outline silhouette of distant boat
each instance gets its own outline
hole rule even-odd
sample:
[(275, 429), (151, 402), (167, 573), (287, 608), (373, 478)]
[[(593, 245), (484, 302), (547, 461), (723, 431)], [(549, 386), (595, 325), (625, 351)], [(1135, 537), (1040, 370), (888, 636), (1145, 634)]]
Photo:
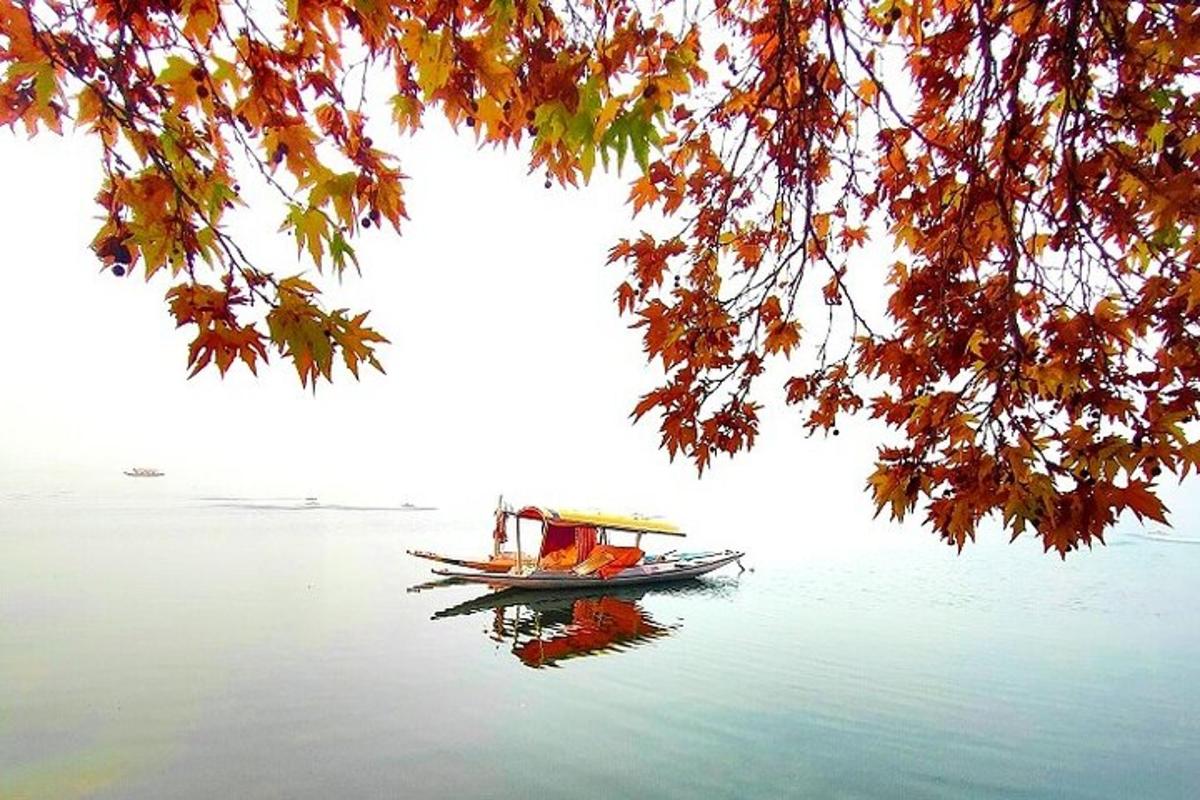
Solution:
[(165, 473), (155, 468), (136, 467), (124, 471), (124, 475), (131, 477), (162, 477)]
[(1145, 539), (1180, 544), (1200, 544), (1200, 537), (1189, 537), (1173, 535), (1161, 530), (1156, 530), (1151, 532), (1146, 532), (1136, 531), (1135, 535)]

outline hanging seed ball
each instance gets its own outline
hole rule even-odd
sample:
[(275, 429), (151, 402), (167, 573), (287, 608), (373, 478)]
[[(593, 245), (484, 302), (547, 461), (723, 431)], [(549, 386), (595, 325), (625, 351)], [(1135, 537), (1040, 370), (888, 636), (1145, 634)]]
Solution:
[(466, 126), (473, 128), (475, 125), (475, 121), (474, 117), (468, 116), (466, 119)]
[(112, 267), (112, 271), (115, 276), (120, 277), (124, 275), (126, 270), (124, 266), (117, 264)]
[(535, 118), (535, 112), (531, 109), (526, 111), (525, 117), (529, 122), (533, 122)]
[(363, 142), (364, 145), (369, 148), (373, 145), (373, 139), (370, 136), (364, 137)]
[(361, 226), (364, 228), (371, 228), (371, 219), (365, 215), (360, 221)]
[(200, 85), (196, 87), (196, 95), (200, 98), (204, 98), (208, 96), (209, 92), (206, 86)]
[(836, 428), (834, 429), (833, 430), (833, 435), (835, 436), (839, 436), (840, 434), (840, 430)]
[(550, 189), (552, 188), (552, 184), (551, 179), (547, 178), (544, 183), (544, 188), (546, 189)]
[(204, 76), (204, 72), (199, 66), (195, 66), (190, 72), (190, 77), (197, 82), (203, 80)]
[(899, 19), (901, 15), (901, 10), (897, 7), (893, 7), (890, 12), (890, 18), (894, 21)]
[(120, 264), (129, 264), (131, 261), (131, 253), (127, 246), (120, 244), (113, 249), (113, 256), (115, 261)]

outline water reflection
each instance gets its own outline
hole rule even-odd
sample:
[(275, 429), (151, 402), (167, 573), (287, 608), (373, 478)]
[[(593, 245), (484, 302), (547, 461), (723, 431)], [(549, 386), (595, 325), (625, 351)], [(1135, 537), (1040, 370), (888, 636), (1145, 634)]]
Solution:
[[(697, 579), (672, 585), (619, 588), (598, 591), (590, 589), (553, 591), (520, 589), (501, 589), (446, 608), (432, 615), (434, 620), (490, 612), (492, 621), (487, 633), (489, 640), (506, 647), (525, 665), (534, 668), (557, 666), (567, 659), (625, 651), (672, 635), (682, 627), (682, 620), (666, 623), (656, 620), (642, 602), (649, 595), (701, 595), (717, 597), (731, 593), (737, 586), (736, 580)], [(434, 581), (410, 587), (410, 593), (453, 584), (453, 579), (445, 582)]]

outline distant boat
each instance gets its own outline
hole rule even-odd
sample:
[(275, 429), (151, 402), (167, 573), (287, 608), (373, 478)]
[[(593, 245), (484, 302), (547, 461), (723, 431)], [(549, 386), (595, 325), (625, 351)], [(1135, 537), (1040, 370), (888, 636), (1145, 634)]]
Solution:
[(165, 473), (155, 468), (135, 467), (131, 469), (124, 471), (124, 475), (131, 477), (137, 477), (141, 478), (148, 477), (162, 477)]
[(1174, 535), (1162, 530), (1156, 530), (1151, 532), (1134, 531), (1134, 535), (1138, 536), (1145, 539), (1181, 544), (1200, 544), (1200, 537), (1185, 537)]

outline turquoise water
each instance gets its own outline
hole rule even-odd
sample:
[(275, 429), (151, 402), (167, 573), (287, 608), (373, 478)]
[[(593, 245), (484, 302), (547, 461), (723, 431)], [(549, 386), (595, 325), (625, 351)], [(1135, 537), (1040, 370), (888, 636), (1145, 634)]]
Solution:
[(420, 512), (371, 508), (305, 508), (303, 500), (186, 498), (144, 502), (11, 496), (0, 504), (0, 798), (204, 798), (449, 797), (859, 797), (1186, 798), (1200, 796), (1200, 547), (1119, 534), (1108, 546), (1061, 563), (1031, 543), (982, 543), (957, 559), (926, 537), (900, 537), (898, 545), (843, 549), (822, 540), (739, 532), (749, 570), (726, 569), (703, 582), (641, 593), (482, 602), (479, 586), (430, 586), (429, 565), (403, 555), (407, 547), (476, 555), (486, 550), (490, 517), (451, 510)]

